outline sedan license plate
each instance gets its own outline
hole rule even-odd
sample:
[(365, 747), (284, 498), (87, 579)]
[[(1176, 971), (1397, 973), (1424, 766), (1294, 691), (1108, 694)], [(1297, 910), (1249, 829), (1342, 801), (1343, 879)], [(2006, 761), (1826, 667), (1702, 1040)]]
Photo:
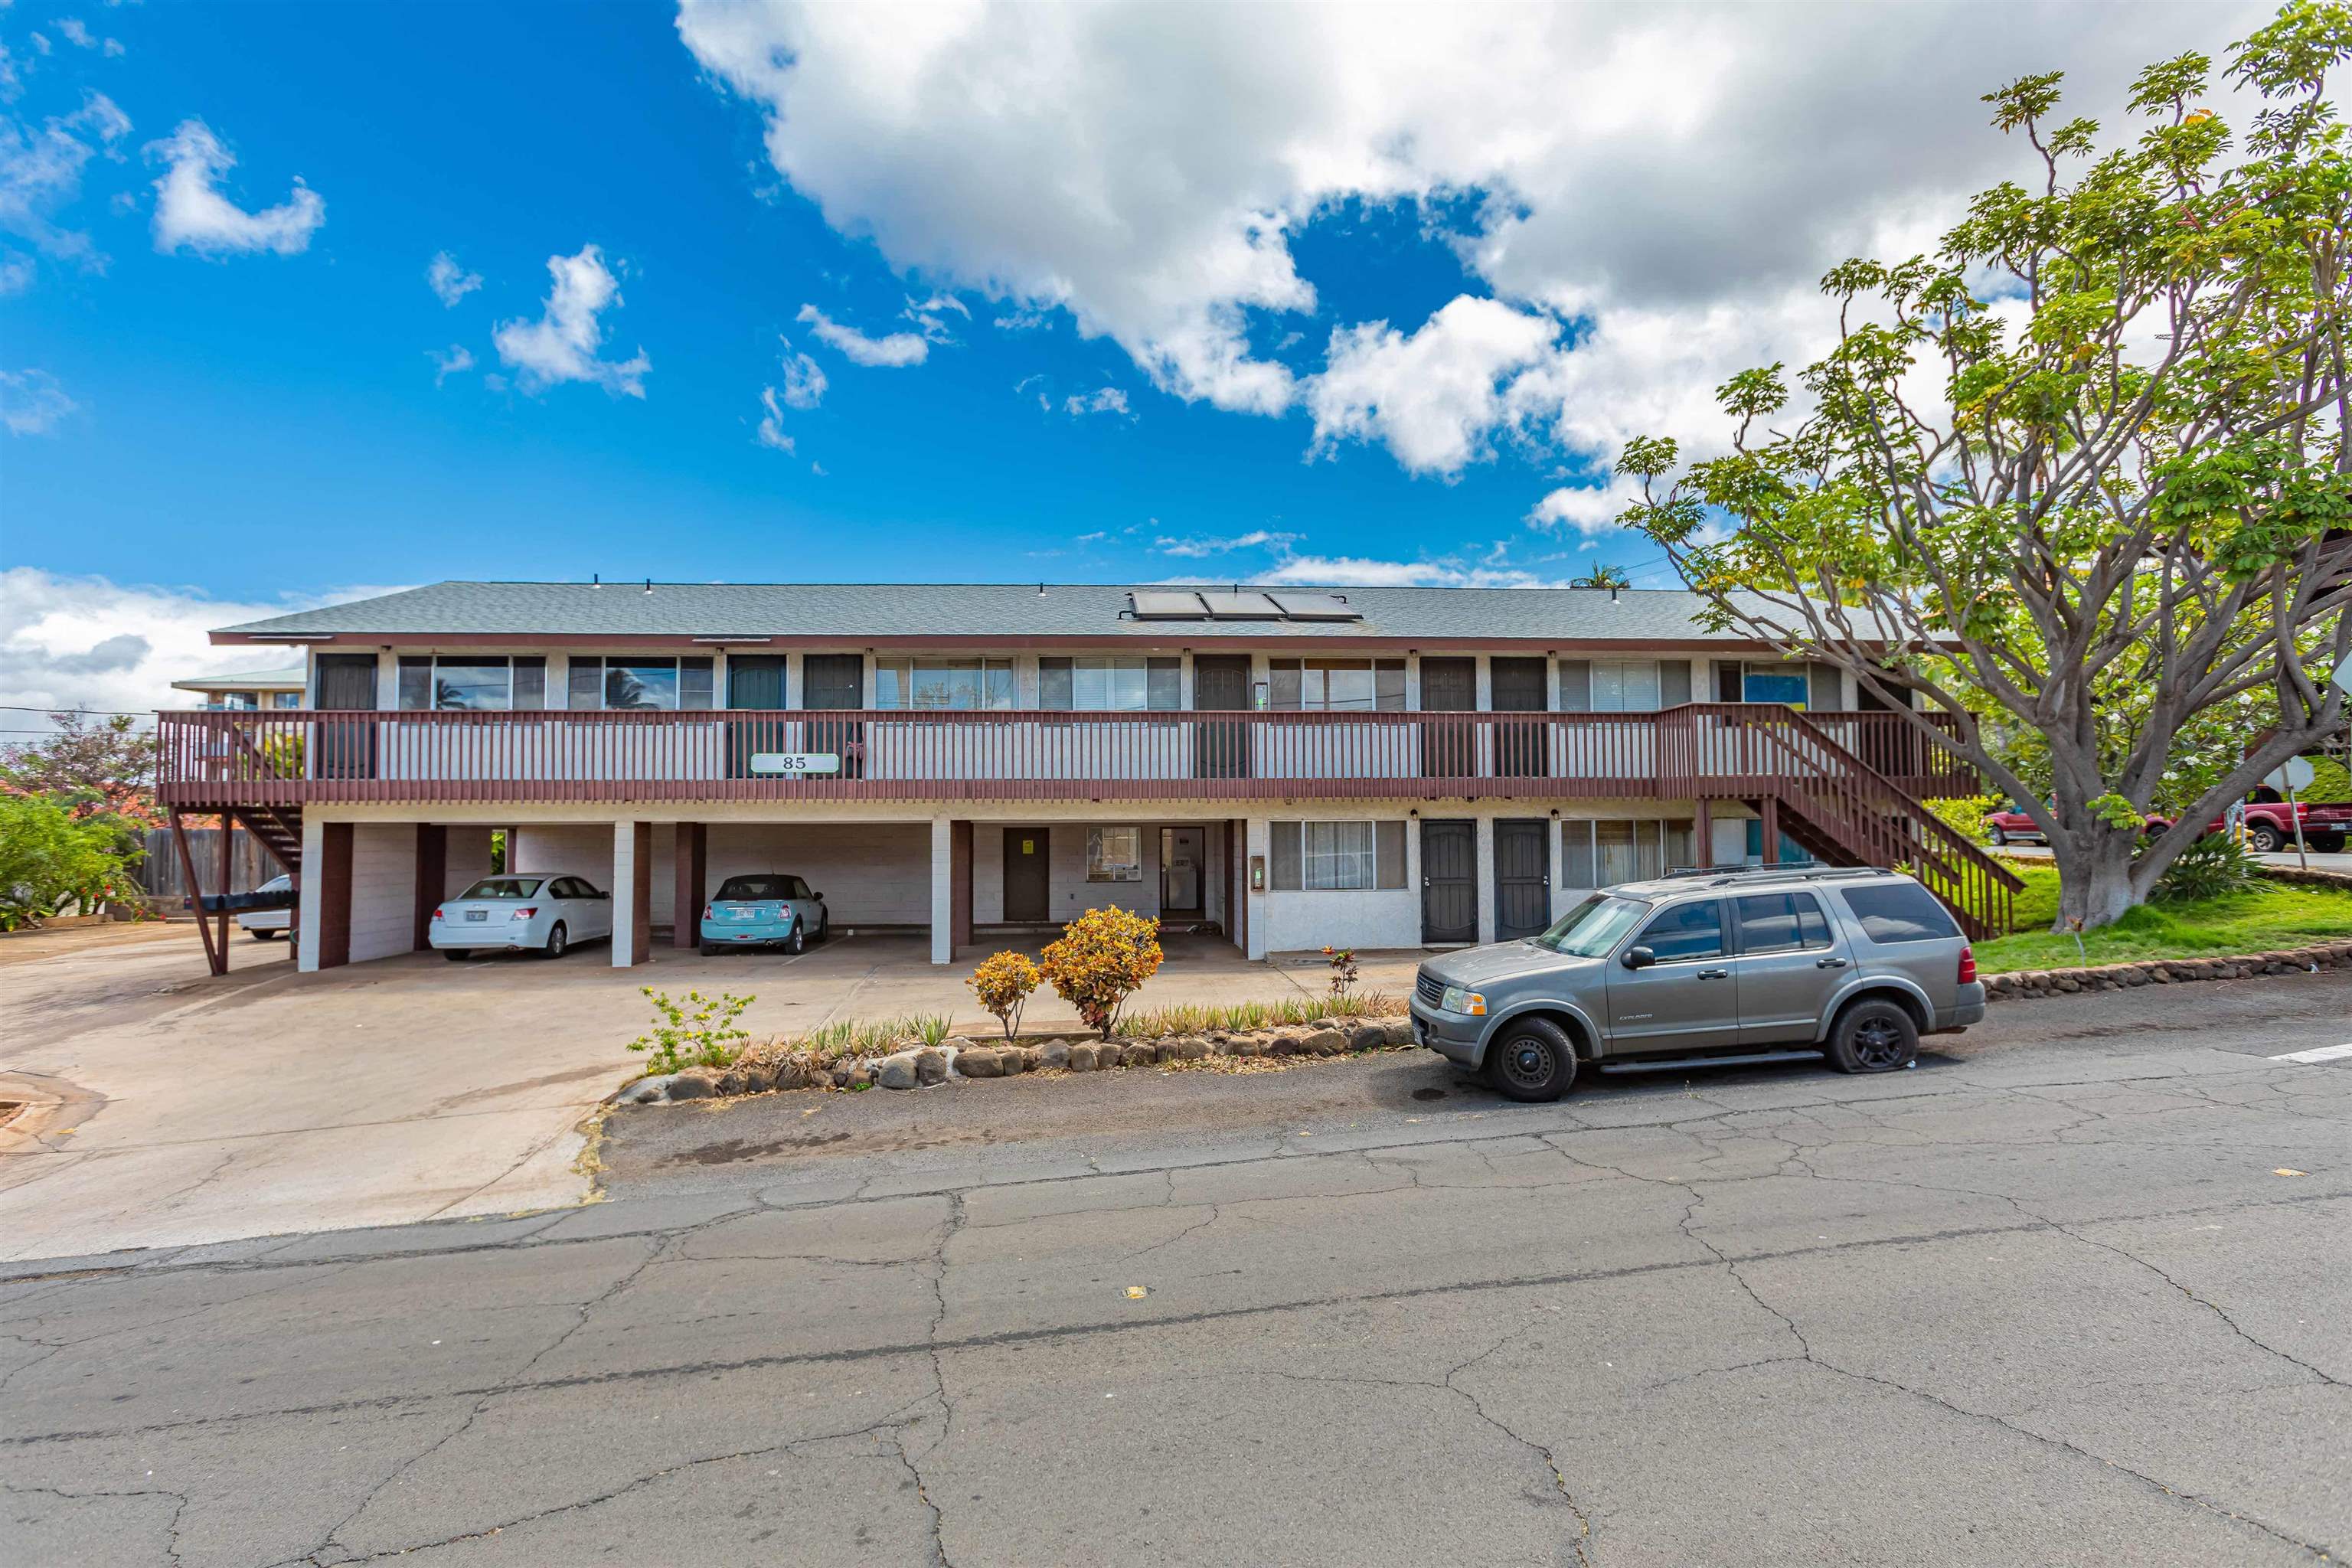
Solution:
[(467, 921), (476, 922), (487, 921), (488, 910), (473, 910), (465, 912), (465, 917)]

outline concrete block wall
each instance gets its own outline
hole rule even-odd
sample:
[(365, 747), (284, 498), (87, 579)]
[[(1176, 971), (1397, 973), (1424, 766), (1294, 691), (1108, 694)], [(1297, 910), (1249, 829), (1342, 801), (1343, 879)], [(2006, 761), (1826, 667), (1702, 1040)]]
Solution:
[(441, 895), (444, 899), (455, 897), (482, 877), (490, 873), (492, 829), (485, 827), (450, 826), (446, 829), (445, 883)]
[[(613, 828), (609, 823), (592, 825), (527, 825), (509, 831), (509, 870), (520, 873), (569, 873), (584, 877), (601, 890), (613, 890)], [(450, 858), (453, 865), (457, 858), (453, 842)]]
[(353, 828), (352, 878), (350, 959), (354, 963), (411, 952), (415, 945), (416, 827), (407, 824), (361, 824)]

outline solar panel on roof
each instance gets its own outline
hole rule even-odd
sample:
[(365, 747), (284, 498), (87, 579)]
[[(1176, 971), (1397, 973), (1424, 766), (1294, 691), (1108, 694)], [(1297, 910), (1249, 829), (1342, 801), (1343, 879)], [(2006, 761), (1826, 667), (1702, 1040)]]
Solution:
[(1133, 615), (1139, 619), (1202, 619), (1207, 614), (1199, 594), (1189, 592), (1158, 591), (1136, 591), (1129, 594)]
[(1287, 618), (1296, 621), (1352, 621), (1363, 619), (1361, 613), (1336, 595), (1276, 593), (1270, 595)]
[(1260, 593), (1203, 593), (1200, 596), (1206, 605), (1210, 618), (1220, 620), (1281, 619), (1284, 613), (1268, 595)]

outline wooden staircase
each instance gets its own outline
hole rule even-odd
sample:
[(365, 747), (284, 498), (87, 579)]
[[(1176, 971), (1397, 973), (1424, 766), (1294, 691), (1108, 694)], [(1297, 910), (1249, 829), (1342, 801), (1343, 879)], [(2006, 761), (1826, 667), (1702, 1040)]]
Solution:
[(301, 868), (302, 847), (302, 811), (299, 805), (233, 807), (226, 815), (241, 826), (289, 873), (299, 877)]
[(1825, 864), (1881, 866), (1906, 870), (1939, 897), (1972, 941), (2005, 934), (2012, 928), (2014, 896), (2024, 885), (2012, 872), (1855, 755), (1801, 711), (1772, 704), (1694, 704), (1674, 710), (1663, 737), (1661, 772), (1680, 774), (1693, 797), (1739, 798), (1760, 810), (1769, 799), (1781, 832)]

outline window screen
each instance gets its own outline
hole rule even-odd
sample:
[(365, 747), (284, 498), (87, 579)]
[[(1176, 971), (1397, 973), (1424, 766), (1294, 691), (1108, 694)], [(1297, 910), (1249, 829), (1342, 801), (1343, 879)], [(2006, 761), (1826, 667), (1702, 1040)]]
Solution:
[(1841, 889), (1841, 895), (1872, 942), (1889, 944), (1952, 938), (1961, 934), (1947, 910), (1927, 890), (1916, 883), (1901, 882)]
[(1386, 820), (1375, 824), (1377, 875), (1377, 887), (1383, 889), (1397, 889), (1406, 887), (1405, 823), (1398, 820)]
[(1045, 657), (1039, 659), (1039, 710), (1050, 711), (1068, 711), (1074, 708), (1074, 660), (1065, 657)]
[(1562, 711), (1583, 712), (1591, 710), (1591, 662), (1580, 659), (1561, 659), (1559, 664), (1559, 705)]
[(518, 710), (541, 710), (546, 706), (546, 659), (542, 657), (533, 658), (518, 658), (513, 660), (513, 686), (512, 707)]
[(1277, 821), (1270, 824), (1271, 884), (1276, 890), (1296, 890), (1301, 888), (1301, 824), (1295, 821)]
[(1660, 707), (1660, 666), (1657, 660), (1601, 660), (1591, 662), (1591, 708), (1594, 712), (1654, 711)]
[(1139, 882), (1142, 879), (1141, 829), (1137, 826), (1089, 828), (1087, 843), (1087, 879), (1091, 882)]
[(1815, 897), (1800, 891), (1740, 896), (1736, 901), (1743, 952), (1753, 954), (1829, 947), (1832, 943), (1825, 917)]

